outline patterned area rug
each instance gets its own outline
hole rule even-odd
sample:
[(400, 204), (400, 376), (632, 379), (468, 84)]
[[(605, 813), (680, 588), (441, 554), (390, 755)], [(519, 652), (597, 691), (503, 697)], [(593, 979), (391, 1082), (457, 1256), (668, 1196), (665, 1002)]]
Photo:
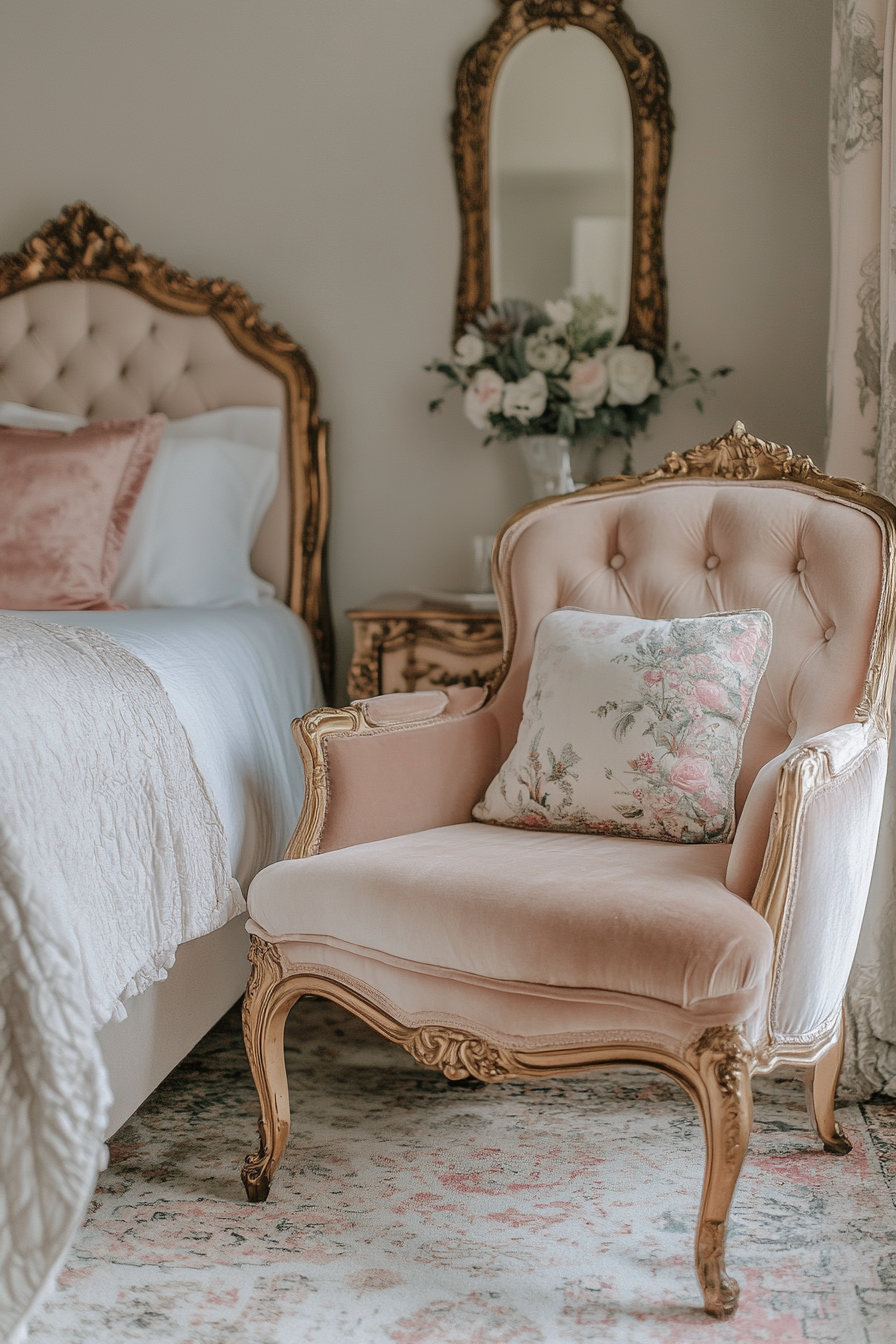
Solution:
[(896, 1336), (896, 1111), (893, 1103), (845, 1108), (839, 1115), (855, 1146), (845, 1160), (825, 1155), (807, 1125), (800, 1084), (790, 1080), (756, 1081), (756, 1127), (732, 1214), (728, 1259), (742, 1286), (742, 1306), (731, 1322), (713, 1322), (702, 1313), (690, 1256), (702, 1167), (702, 1136), (692, 1104), (659, 1074), (631, 1070), (488, 1087), (451, 1085), (327, 1002), (303, 1001), (291, 1016), (288, 1059), (293, 1090), (293, 1134), (267, 1205), (244, 1203), (237, 1167), (253, 1143), (257, 1104), (242, 1049), (237, 1012), (229, 1014), (114, 1138), (111, 1161), (58, 1287), (32, 1326), (30, 1340), (71, 1344), (175, 1341), (179, 1344), (545, 1344), (760, 1341), (889, 1344)]

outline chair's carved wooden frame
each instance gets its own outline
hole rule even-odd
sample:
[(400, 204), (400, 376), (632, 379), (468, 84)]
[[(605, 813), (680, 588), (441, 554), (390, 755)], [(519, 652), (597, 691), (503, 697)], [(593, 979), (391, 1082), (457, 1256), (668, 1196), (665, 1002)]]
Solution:
[(329, 487), (327, 461), (327, 424), (317, 416), (317, 378), (305, 352), (279, 324), (269, 324), (260, 317), (260, 307), (240, 285), (220, 278), (196, 278), (133, 244), (115, 224), (103, 217), (84, 201), (67, 206), (24, 241), (19, 251), (0, 255), (0, 298), (52, 281), (101, 281), (131, 290), (156, 307), (179, 314), (213, 317), (237, 349), (278, 376), (286, 389), (287, 452), (292, 500), (288, 604), (306, 622), (315, 644), (325, 691), (333, 687), (333, 630), (327, 590), (325, 547), (329, 513)]
[[(730, 1204), (749, 1140), (752, 1116), (751, 1075), (786, 1063), (803, 1069), (809, 1115), (826, 1151), (843, 1156), (852, 1148), (834, 1117), (834, 1098), (843, 1055), (843, 1016), (810, 1042), (792, 1044), (752, 1047), (739, 1024), (721, 1024), (697, 1034), (680, 1052), (625, 1041), (531, 1051), (511, 1049), (438, 1023), (410, 1029), (352, 987), (322, 974), (295, 973), (284, 967), (275, 945), (253, 936), (250, 954), (252, 969), (243, 1010), (245, 1044), (261, 1103), (259, 1151), (247, 1158), (241, 1174), (250, 1201), (265, 1200), (289, 1135), (290, 1115), (283, 1046), (284, 1023), (292, 1005), (303, 995), (318, 995), (337, 1002), (425, 1065), (440, 1068), (449, 1079), (475, 1078), (485, 1082), (577, 1072), (602, 1066), (648, 1065), (673, 1077), (694, 1101), (703, 1123), (707, 1160), (695, 1244), (695, 1265), (707, 1313), (722, 1318), (735, 1311), (740, 1288), (725, 1271), (725, 1235)], [(827, 476), (806, 457), (795, 457), (789, 448), (755, 439), (738, 421), (730, 433), (681, 456), (670, 453), (661, 467), (639, 476), (607, 478), (579, 493), (586, 495), (623, 493), (662, 481), (683, 483), (698, 476), (740, 481), (788, 480), (860, 506), (879, 520), (883, 541), (883, 583), (867, 678), (855, 719), (865, 725), (868, 744), (888, 736), (895, 647), (893, 633), (896, 612), (896, 506), (859, 483)], [(806, 745), (780, 771), (771, 839), (753, 903), (772, 927), (778, 951), (801, 817), (813, 792), (830, 778), (830, 761), (824, 752)], [(303, 811), (285, 857), (298, 859), (318, 852), (328, 804), (326, 740), (333, 735), (376, 732), (359, 704), (346, 708), (314, 710), (292, 726), (305, 766), (307, 789)], [(513, 651), (515, 628), (509, 594), (502, 594), (506, 651), (502, 674), (506, 674)], [(499, 557), (503, 538), (520, 517), (553, 501), (538, 501), (509, 521), (495, 543)], [(499, 675), (488, 694), (493, 697), (502, 679)]]

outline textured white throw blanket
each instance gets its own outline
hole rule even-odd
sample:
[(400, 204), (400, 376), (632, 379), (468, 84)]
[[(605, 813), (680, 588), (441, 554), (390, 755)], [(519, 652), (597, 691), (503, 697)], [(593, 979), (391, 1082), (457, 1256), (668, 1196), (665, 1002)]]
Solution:
[(212, 931), (245, 907), (231, 873), (226, 838), (214, 803), (193, 758), (188, 738), (156, 676), (136, 657), (99, 630), (48, 625), (0, 615), (0, 1212), (0, 1339), (7, 1339), (49, 1282), (81, 1218), (95, 1178), (109, 1100), (103, 1067), (92, 1033), (124, 1008), (120, 1001), (164, 976), (180, 943)]

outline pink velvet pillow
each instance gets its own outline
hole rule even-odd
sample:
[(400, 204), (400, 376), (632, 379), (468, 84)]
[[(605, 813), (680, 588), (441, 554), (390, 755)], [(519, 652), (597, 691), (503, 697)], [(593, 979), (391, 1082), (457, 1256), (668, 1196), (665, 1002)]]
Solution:
[(106, 610), (123, 608), (110, 597), (128, 521), (162, 438), (166, 416), (156, 414), (134, 420), (94, 422), (71, 433), (0, 426), (0, 608), (23, 610)]

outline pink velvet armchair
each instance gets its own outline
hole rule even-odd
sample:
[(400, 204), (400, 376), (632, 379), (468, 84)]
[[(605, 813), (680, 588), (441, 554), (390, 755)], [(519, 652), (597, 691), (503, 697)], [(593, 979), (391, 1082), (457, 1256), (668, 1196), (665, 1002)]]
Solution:
[[(707, 1313), (723, 1317), (736, 1309), (739, 1287), (724, 1269), (726, 1218), (752, 1128), (750, 1076), (786, 1063), (804, 1069), (809, 1114), (827, 1152), (845, 1155), (850, 1146), (834, 1118), (834, 1095), (842, 1057), (842, 1001), (867, 896), (882, 805), (892, 680), (896, 509), (880, 495), (818, 472), (810, 460), (747, 435), (740, 423), (727, 435), (639, 477), (608, 479), (574, 495), (540, 501), (507, 522), (496, 544), (495, 579), (505, 633), (505, 660), (496, 687), (380, 697), (342, 710), (317, 710), (294, 725), (307, 773), (307, 799), (286, 859), (258, 875), (249, 894), (252, 972), (244, 1004), (245, 1043), (261, 1101), (260, 1146), (242, 1170), (249, 1200), (264, 1200), (290, 1131), (282, 1035), (287, 1012), (303, 994), (325, 995), (451, 1079), (531, 1077), (633, 1063), (657, 1067), (676, 1079), (697, 1105), (706, 1137), (706, 1164), (696, 1236), (696, 1269)], [(648, 618), (695, 616), (714, 610), (764, 608), (774, 619), (773, 650), (746, 736), (737, 792), (738, 827), (732, 844), (685, 844), (503, 829), (474, 822), (470, 812), (515, 742), (537, 624), (563, 605)]]

